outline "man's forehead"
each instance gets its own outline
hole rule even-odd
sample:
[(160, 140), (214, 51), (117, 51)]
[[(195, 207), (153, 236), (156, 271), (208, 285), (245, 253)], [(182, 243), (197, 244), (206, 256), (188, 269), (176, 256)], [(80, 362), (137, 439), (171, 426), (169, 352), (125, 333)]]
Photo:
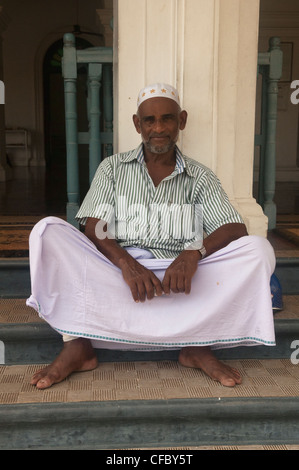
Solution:
[(159, 115), (159, 116), (171, 114), (177, 114), (180, 109), (177, 103), (172, 100), (167, 98), (157, 97), (158, 98), (153, 98), (145, 101), (140, 105), (138, 111), (140, 116), (150, 116)]

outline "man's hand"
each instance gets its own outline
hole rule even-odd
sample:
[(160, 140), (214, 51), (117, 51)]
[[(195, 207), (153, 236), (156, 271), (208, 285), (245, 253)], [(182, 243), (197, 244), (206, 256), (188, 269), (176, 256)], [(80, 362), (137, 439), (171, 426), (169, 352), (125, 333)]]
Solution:
[[(94, 243), (98, 250), (104, 254), (114, 265), (120, 268), (125, 281), (130, 288), (135, 302), (144, 301), (147, 299), (151, 299), (155, 296), (159, 296), (163, 294), (163, 291), (160, 280), (149, 270), (144, 267), (128, 253), (125, 249), (121, 247), (113, 237), (102, 238), (98, 238), (96, 234), (96, 227), (100, 219), (92, 218), (88, 218), (85, 229), (85, 235)], [(104, 230), (108, 229), (104, 222)]]
[(201, 256), (199, 252), (195, 250), (185, 250), (176, 258), (168, 268), (165, 273), (164, 278), (162, 282), (162, 287), (165, 293), (169, 295), (170, 291), (176, 293), (182, 293), (189, 294), (191, 290), (191, 282), (192, 278), (197, 270), (198, 262)]
[(134, 258), (130, 258), (126, 257), (126, 259), (121, 259), (119, 262), (119, 266), (122, 272), (123, 277), (125, 281), (130, 288), (133, 298), (135, 302), (144, 302), (146, 299), (151, 300), (155, 296), (161, 296), (163, 292), (162, 286), (160, 280), (156, 277), (154, 273), (149, 270), (136, 261)]
[[(104, 254), (113, 264), (121, 269), (125, 281), (129, 286), (131, 290), (133, 298), (136, 302), (151, 299), (156, 295), (160, 297), (163, 293), (168, 294), (171, 292), (177, 293), (182, 292), (189, 294), (191, 290), (191, 280), (196, 271), (201, 256), (199, 252), (195, 250), (185, 250), (173, 261), (166, 271), (162, 282), (156, 277), (154, 273), (147, 269), (131, 256), (124, 249), (118, 245), (117, 241), (108, 237), (100, 240), (96, 235), (96, 226), (100, 219), (88, 218), (85, 229), (85, 235), (94, 243), (98, 250)], [(208, 255), (224, 247), (229, 243), (247, 234), (245, 224), (228, 224), (216, 230), (205, 239), (205, 245)]]

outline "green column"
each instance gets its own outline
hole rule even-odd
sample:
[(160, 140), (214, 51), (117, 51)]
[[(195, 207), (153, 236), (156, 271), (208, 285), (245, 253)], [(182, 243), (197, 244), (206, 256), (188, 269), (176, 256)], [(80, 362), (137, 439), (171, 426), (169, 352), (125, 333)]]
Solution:
[(89, 176), (90, 184), (101, 159), (101, 150), (100, 127), (100, 90), (102, 74), (102, 65), (100, 64), (90, 63), (88, 67), (88, 82), (89, 104)]
[(75, 43), (75, 39), (73, 35), (69, 33), (64, 35), (64, 45), (62, 66), (62, 70), (64, 81), (65, 111), (66, 139), (67, 174), (67, 195), (68, 199), (67, 204), (67, 221), (73, 225), (78, 225), (75, 219), (79, 206), (79, 176), (78, 153), (78, 140), (77, 117), (77, 67)]
[(113, 95), (112, 72), (112, 64), (105, 64), (103, 68), (103, 103), (104, 125), (104, 129), (108, 136), (108, 143), (106, 143), (106, 156), (112, 155), (113, 151), (113, 144), (112, 140), (113, 132)]
[(271, 38), (269, 51), (270, 55), (270, 62), (267, 83), (267, 96), (266, 125), (267, 129), (265, 146), (264, 179), (264, 212), (268, 219), (268, 229), (271, 230), (276, 227), (276, 205), (274, 201), (276, 178), (276, 139), (277, 117), (278, 87), (278, 83), (281, 77), (282, 71), (282, 52), (280, 49), (280, 38)]

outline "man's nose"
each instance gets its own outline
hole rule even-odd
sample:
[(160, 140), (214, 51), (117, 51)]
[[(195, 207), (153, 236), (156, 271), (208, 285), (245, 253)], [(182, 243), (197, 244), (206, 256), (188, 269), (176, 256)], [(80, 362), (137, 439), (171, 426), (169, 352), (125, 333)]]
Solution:
[(165, 128), (165, 124), (163, 120), (161, 119), (156, 119), (154, 123), (153, 130), (154, 128), (155, 132), (159, 133), (163, 132)]

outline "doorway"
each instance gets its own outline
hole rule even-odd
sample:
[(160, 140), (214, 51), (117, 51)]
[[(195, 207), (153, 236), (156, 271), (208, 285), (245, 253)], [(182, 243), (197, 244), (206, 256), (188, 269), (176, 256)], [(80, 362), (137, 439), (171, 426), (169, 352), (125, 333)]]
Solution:
[[(50, 46), (45, 55), (43, 65), (43, 79), (44, 121), (44, 142), (46, 171), (45, 178), (45, 197), (47, 204), (52, 207), (52, 212), (60, 214), (65, 213), (67, 200), (66, 175), (66, 147), (65, 124), (64, 95), (64, 86), (62, 74), (63, 39), (59, 39)], [(88, 126), (86, 100), (86, 72), (84, 67), (79, 67), (78, 72), (77, 88), (78, 124), (80, 130), (88, 130)], [(85, 49), (93, 46), (90, 42), (82, 38), (76, 37), (76, 49)]]

